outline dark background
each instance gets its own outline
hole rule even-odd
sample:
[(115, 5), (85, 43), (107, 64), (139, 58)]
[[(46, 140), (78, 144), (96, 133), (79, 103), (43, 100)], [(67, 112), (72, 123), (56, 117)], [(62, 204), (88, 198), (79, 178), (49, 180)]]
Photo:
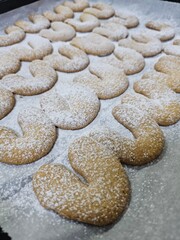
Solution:
[(19, 7), (24, 5), (29, 4), (38, 0), (0, 0), (0, 13), (6, 12)]

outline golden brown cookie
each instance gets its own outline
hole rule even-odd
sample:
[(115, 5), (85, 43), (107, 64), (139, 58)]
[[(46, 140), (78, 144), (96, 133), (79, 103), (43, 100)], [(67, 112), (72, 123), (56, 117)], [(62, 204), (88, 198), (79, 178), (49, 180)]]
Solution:
[(42, 93), (49, 90), (49, 89), (53, 87), (57, 80), (57, 75), (54, 69), (49, 66), (48, 64), (43, 61), (39, 60), (36, 60), (29, 64), (29, 69), (33, 77), (27, 78), (29, 77), (24, 77), (20, 75), (14, 74), (6, 75), (0, 82), (5, 88), (16, 94), (29, 96)]
[(20, 69), (21, 65), (20, 61), (19, 60), (16, 56), (17, 55), (12, 54), (9, 50), (9, 52), (0, 52), (0, 79), (6, 75), (8, 74), (15, 73)]
[(86, 183), (81, 180), (78, 176), (73, 173), (64, 166), (60, 164), (49, 164), (44, 165), (37, 171), (33, 177), (33, 189), (41, 205), (46, 208), (54, 211), (60, 215), (70, 219), (74, 220), (99, 226), (110, 224), (117, 220), (122, 214), (126, 208), (130, 197), (130, 187), (128, 178), (122, 166), (119, 162), (116, 157), (112, 156), (111, 151), (109, 152), (107, 148), (91, 137), (87, 136), (83, 136), (73, 142), (69, 148), (69, 160), (74, 171), (85, 179)]
[(72, 1), (65, 1), (63, 4), (63, 5), (68, 7), (70, 8), (75, 12), (80, 12), (84, 10), (85, 8), (89, 7), (89, 4), (87, 0), (74, 0)]
[(84, 69), (88, 66), (89, 62), (89, 59), (86, 53), (79, 49), (70, 45), (63, 45), (65, 46), (61, 46), (58, 50), (59, 53), (57, 54), (55, 53), (44, 58), (44, 61), (48, 64), (53, 68), (58, 71), (65, 72), (76, 72), (80, 71)]
[(162, 41), (166, 41), (171, 39), (174, 38), (175, 34), (175, 29), (171, 26), (168, 24), (162, 22), (156, 21), (149, 21), (144, 25), (148, 28), (152, 30), (153, 30), (155, 31), (150, 31), (150, 33), (152, 36), (157, 38), (161, 40)]
[(145, 65), (145, 61), (142, 55), (138, 52), (130, 48), (120, 47), (115, 48), (115, 49), (113, 54), (105, 57), (101, 59), (101, 62), (108, 63), (115, 67), (119, 68), (123, 70), (124, 70), (125, 74), (128, 75), (134, 74), (139, 72), (142, 71)]
[(25, 32), (20, 28), (16, 26), (10, 26), (8, 27), (4, 30), (7, 35), (0, 35), (0, 47), (2, 47), (12, 45), (16, 43), (21, 42), (25, 37)]
[(11, 49), (11, 53), (19, 59), (19, 61), (30, 61), (30, 62), (37, 59), (41, 59), (46, 56), (52, 53), (53, 49), (53, 48), (49, 40), (40, 37), (38, 38), (37, 38), (28, 42), (28, 45), (30, 46), (18, 46), (14, 47)]
[(78, 83), (84, 86), (87, 86), (93, 89), (96, 93), (99, 99), (108, 99), (116, 97), (120, 95), (127, 89), (129, 84), (126, 76), (123, 71), (123, 70), (117, 68), (109, 64), (105, 63), (101, 63), (100, 59), (98, 62), (90, 64), (89, 69), (90, 73), (82, 73), (73, 79), (73, 82)]
[[(167, 126), (176, 123), (180, 118), (180, 103), (177, 97), (177, 94), (168, 87), (165, 83), (158, 81), (155, 80), (151, 78), (145, 78), (135, 82), (134, 86), (134, 90), (150, 99), (149, 102), (150, 100), (151, 105), (153, 105), (153, 110), (150, 115), (154, 118), (159, 125)], [(140, 97), (138, 99), (137, 97), (136, 105), (140, 107), (140, 102), (141, 102), (145, 103), (144, 99)], [(145, 104), (142, 110), (147, 111), (149, 110), (148, 104)]]
[(162, 45), (159, 39), (148, 36), (145, 34), (132, 34), (132, 38), (124, 39), (120, 40), (119, 42), (119, 46), (121, 46), (131, 48), (137, 51), (143, 55), (145, 57), (149, 57), (154, 56), (158, 54), (162, 51)]
[(51, 24), (51, 28), (49, 29), (45, 29), (41, 30), (39, 34), (43, 37), (48, 39), (53, 42), (60, 41), (68, 41), (72, 39), (76, 34), (76, 33), (73, 27), (65, 23), (61, 22), (52, 22)]
[(180, 39), (177, 39), (173, 41), (173, 44), (169, 44), (165, 46), (163, 50), (164, 50), (165, 53), (169, 55), (173, 55), (179, 57), (180, 57)]
[(0, 120), (6, 116), (14, 107), (15, 103), (15, 99), (13, 95), (10, 91), (6, 89), (1, 86), (0, 87)]
[(100, 2), (96, 2), (98, 3), (94, 3), (91, 7), (85, 9), (84, 12), (85, 13), (91, 14), (95, 16), (100, 19), (107, 19), (111, 17), (115, 14), (115, 12), (112, 6), (108, 4)]
[(162, 131), (158, 125), (155, 120), (141, 110), (130, 102), (131, 103), (120, 103), (115, 107), (113, 109), (112, 113), (116, 120), (122, 124), (125, 127), (130, 130), (134, 137), (134, 139), (119, 136), (116, 134), (113, 140), (115, 142), (113, 143), (114, 151), (118, 154), (119, 160), (123, 163), (133, 165), (141, 165), (149, 163), (155, 160), (161, 153), (163, 149), (164, 145), (164, 136)]
[(130, 13), (123, 11), (116, 11), (115, 14), (115, 18), (114, 16), (111, 20), (110, 18), (110, 21), (118, 23), (123, 25), (128, 28), (133, 28), (138, 26), (139, 25), (139, 21), (137, 17), (134, 15)]
[(60, 92), (54, 89), (42, 95), (40, 103), (42, 108), (56, 126), (63, 129), (72, 130), (80, 129), (85, 127), (94, 120), (98, 113), (100, 108), (100, 104), (98, 99), (95, 93), (89, 88), (84, 87), (76, 84), (72, 84), (72, 86), (62, 87)]
[(106, 23), (101, 23), (101, 26), (99, 27), (94, 28), (93, 31), (93, 32), (101, 35), (108, 38), (113, 41), (118, 41), (118, 40), (126, 38), (128, 35), (128, 33), (127, 28), (122, 25), (118, 23), (110, 22), (104, 22)]
[(141, 77), (144, 78), (151, 78), (166, 85), (171, 89), (177, 93), (180, 93), (180, 81), (178, 77), (178, 75), (174, 74), (168, 74), (160, 72), (153, 70), (148, 72), (147, 72)]
[(103, 56), (111, 54), (114, 50), (115, 46), (114, 45), (111, 41), (106, 38), (95, 33), (90, 33), (83, 37), (75, 37), (71, 42), (72, 45), (79, 48), (88, 54), (90, 54), (99, 56)]
[(80, 19), (67, 19), (65, 22), (72, 26), (77, 32), (89, 32), (93, 30), (94, 28), (99, 26), (100, 25), (100, 21), (94, 16), (90, 14), (82, 13), (79, 18)]
[(71, 8), (64, 6), (60, 4), (54, 8), (54, 12), (52, 11), (45, 11), (43, 14), (48, 20), (53, 22), (56, 21), (63, 21), (67, 19), (75, 17), (74, 16), (74, 14), (72, 10), (71, 9)]
[(161, 57), (155, 65), (154, 67), (157, 71), (170, 75), (172, 75), (178, 79), (176, 80), (179, 86), (180, 66), (180, 58), (176, 56), (167, 55), (169, 56), (165, 56)]
[(23, 134), (21, 135), (17, 134), (14, 130), (6, 127), (0, 126), (0, 161), (9, 164), (14, 164), (16, 165), (27, 164), (38, 160), (49, 153), (53, 146), (56, 140), (56, 129), (48, 117), (39, 109), (31, 107), (27, 107), (27, 108), (20, 112), (18, 118), (18, 122), (22, 130)]
[(19, 20), (15, 22), (15, 25), (23, 29), (25, 32), (30, 33), (37, 33), (41, 30), (45, 28), (47, 28), (51, 25), (50, 24), (49, 20), (45, 17), (39, 14), (35, 14), (37, 15), (31, 15), (28, 17), (30, 21), (20, 20)]

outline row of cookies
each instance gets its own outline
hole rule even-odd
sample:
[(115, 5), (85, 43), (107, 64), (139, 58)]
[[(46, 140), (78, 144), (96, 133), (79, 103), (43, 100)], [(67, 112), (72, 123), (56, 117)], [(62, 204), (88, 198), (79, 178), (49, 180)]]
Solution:
[[(75, 72), (86, 68), (89, 63), (89, 58), (84, 52), (68, 45), (59, 49), (59, 52), (65, 55), (53, 54), (44, 58), (44, 61), (33, 61), (30, 65), (30, 71), (34, 77), (30, 79), (16, 74), (11, 74), (3, 77), (1, 81), (1, 112), (0, 117), (2, 118), (8, 114), (13, 108), (15, 101), (11, 92), (22, 95), (33, 95), (42, 93), (53, 87), (57, 80), (57, 75), (55, 70), (67, 72)], [(80, 74), (74, 78), (73, 82), (78, 83), (91, 88), (96, 92), (98, 98), (103, 99), (109, 99), (120, 95), (128, 88), (128, 82), (125, 74), (133, 74), (141, 71), (144, 67), (145, 63), (142, 55), (135, 51), (127, 48), (120, 47), (115, 49), (114, 54), (103, 58), (104, 59), (99, 58), (94, 64), (90, 64), (88, 72)], [(40, 58), (44, 55), (51, 52), (51, 46), (49, 42), (44, 40), (45, 44), (41, 44), (41, 48), (35, 47), (34, 50), (25, 49), (15, 49), (16, 57), (11, 53), (6, 55), (8, 56), (3, 55), (2, 60), (3, 66), (1, 73), (6, 74), (8, 70), (7, 66), (10, 66), (10, 71), (14, 71), (18, 69), (20, 64), (20, 60), (32, 60), (35, 54), (35, 58)], [(174, 73), (173, 75), (176, 82), (176, 75), (179, 70), (174, 68)], [(178, 60), (175, 60), (176, 61), (178, 67)], [(178, 57), (174, 58), (178, 59)]]
[[(0, 77), (2, 78), (0, 82), (2, 91), (1, 92), (1, 113), (0, 118), (2, 118), (11, 111), (14, 105), (9, 96), (9, 101), (12, 104), (4, 104), (7, 100), (3, 96), (4, 88), (16, 94), (25, 95), (32, 95), (39, 94), (50, 89), (57, 82), (57, 77), (53, 69), (64, 72), (76, 72), (85, 69), (88, 65), (90, 61), (88, 56), (81, 50), (75, 47), (68, 45), (64, 45), (60, 47), (58, 53), (51, 54), (54, 49), (48, 40), (41, 38), (35, 40), (31, 40), (28, 44), (30, 46), (18, 46), (11, 48), (11, 50), (1, 55), (0, 68)], [(114, 52), (108, 59), (104, 59), (105, 62), (113, 62), (114, 65), (125, 71), (126, 74), (132, 74), (141, 71), (144, 66), (144, 60), (142, 56), (135, 51), (130, 49), (121, 47), (116, 49)], [(100, 56), (110, 54), (114, 48), (113, 44), (105, 38), (98, 35), (92, 36), (92, 38), (97, 50), (99, 44), (95, 42), (100, 40), (102, 44), (96, 54)], [(12, 74), (17, 72), (20, 68), (22, 61), (32, 61), (29, 67), (31, 74), (35, 77), (30, 79), (20, 75)], [(120, 85), (117, 89), (117, 93), (113, 93), (112, 97), (116, 96), (122, 92)], [(44, 61), (34, 61), (33, 60), (43, 58)], [(120, 80), (121, 73), (117, 79), (117, 83)], [(100, 98), (108, 98), (108, 96), (103, 97), (101, 93)], [(75, 80), (81, 83), (82, 79), (80, 76), (80, 80)], [(89, 53), (92, 53), (91, 48)]]
[[(162, 152), (164, 148), (165, 140), (163, 132), (158, 125), (163, 125), (167, 126), (176, 123), (180, 118), (180, 103), (175, 92), (179, 93), (180, 87), (179, 81), (180, 71), (178, 69), (180, 65), (180, 58), (172, 56), (164, 56), (155, 65), (156, 71), (145, 73), (142, 79), (134, 84), (135, 93), (131, 95), (124, 95), (120, 103), (112, 109), (112, 113), (115, 119), (124, 126), (130, 130), (134, 137), (134, 139), (123, 137), (117, 132), (111, 130), (91, 132), (82, 136), (71, 143), (68, 153), (68, 158), (74, 171), (84, 178), (85, 182), (83, 182), (73, 173), (61, 164), (45, 164), (37, 171), (33, 177), (33, 189), (41, 205), (47, 209), (52, 210), (61, 216), (74, 220), (100, 226), (106, 225), (112, 223), (118, 219), (127, 208), (130, 198), (131, 193), (130, 184), (127, 175), (122, 166), (121, 163), (133, 165), (141, 165), (149, 163), (156, 159)], [(171, 62), (171, 68), (167, 67)]]
[[(51, 27), (52, 29), (46, 31), (42, 31), (41, 35), (50, 36), (54, 34), (55, 41), (58, 37), (62, 38), (62, 31), (65, 30), (72, 34), (71, 35), (75, 34), (74, 28), (78, 31), (83, 32), (93, 31), (92, 30), (100, 25), (98, 18), (108, 18), (115, 14), (114, 9), (109, 5), (102, 3), (93, 4), (92, 8), (87, 8), (89, 5), (87, 1), (78, 0), (74, 3), (73, 7), (70, 2), (64, 2), (64, 5), (61, 4), (55, 7), (53, 11), (47, 11), (43, 13), (43, 15), (38, 14), (29, 16), (29, 21), (20, 20), (15, 22), (15, 26), (10, 26), (5, 29), (5, 33), (8, 35), (0, 36), (0, 46), (8, 46), (17, 43), (21, 41), (25, 38), (25, 33), (37, 33), (44, 29)], [(73, 19), (74, 20), (68, 19), (74, 17), (74, 11), (84, 11), (85, 12), (81, 15), (79, 20)], [(66, 20), (67, 19), (67, 23), (74, 27), (73, 28), (69, 27), (69, 29), (67, 24), (61, 22)], [(61, 31), (56, 34), (54, 31)], [(67, 41), (65, 37), (63, 41)], [(122, 19), (123, 21), (124, 17), (123, 15)], [(50, 22), (54, 22), (51, 25)], [(137, 22), (138, 25), (138, 19)]]
[[(121, 95), (128, 88), (128, 81), (126, 76), (123, 71), (115, 66), (105, 63), (99, 64), (93, 63), (89, 68), (91, 73), (77, 75), (73, 80), (73, 84), (65, 86), (60, 93), (56, 88), (44, 94), (40, 99), (40, 104), (43, 111), (51, 120), (55, 126), (64, 129), (79, 129), (84, 127), (94, 120), (98, 113), (100, 108), (100, 104), (99, 99), (109, 99)], [(164, 126), (168, 126), (177, 122), (180, 118), (180, 104), (178, 100), (177, 95), (180, 91), (179, 77), (180, 73), (179, 69), (180, 63), (180, 58), (173, 56), (163, 56), (155, 65), (155, 70), (144, 74), (141, 80), (135, 82), (134, 87), (135, 93), (129, 94), (125, 94), (122, 99), (120, 106), (115, 107), (112, 112), (115, 118), (118, 120), (120, 116), (119, 112), (122, 104), (128, 104), (140, 109), (146, 115), (151, 116), (157, 124)], [(30, 64), (33, 74), (39, 76), (33, 81), (38, 82), (38, 78), (42, 78), (42, 72), (38, 70), (43, 68), (49, 78), (56, 79), (56, 74), (54, 70), (50, 68), (42, 61), (36, 60)], [(14, 104), (14, 99), (12, 93), (5, 89), (1, 89), (2, 93), (2, 97), (1, 102), (4, 104)], [(38, 85), (32, 82), (32, 85), (28, 87), (24, 84), (24, 90), (22, 87), (18, 90), (24, 93), (22, 95), (27, 95), (38, 89)], [(37, 160), (43, 156), (41, 154), (39, 157), (32, 160), (28, 160), (23, 163), (25, 163)], [(11, 163), (19, 164), (14, 161), (12, 155), (10, 158)], [(18, 84), (16, 83), (13, 87), (18, 89)], [(146, 160), (142, 160), (139, 164), (144, 164)], [(1, 161), (9, 162), (7, 160), (6, 161), (2, 156)], [(166, 65), (172, 66), (167, 69)], [(23, 159), (19, 158), (21, 163)], [(146, 162), (153, 160), (154, 159), (150, 159)], [(11, 80), (10, 78), (9, 83), (10, 85)], [(4, 153), (6, 151), (2, 148)], [(28, 81), (24, 79), (24, 82)]]
[[(138, 20), (135, 16), (131, 15), (127, 15), (122, 12), (115, 12), (113, 8), (109, 5), (102, 3), (93, 4), (91, 8), (83, 8), (90, 6), (86, 1), (76, 1), (73, 6), (70, 5), (65, 2), (64, 5), (59, 5), (55, 7), (54, 12), (50, 11), (45, 12), (44, 16), (40, 15), (32, 15), (28, 17), (32, 22), (20, 20), (15, 23), (18, 26), (11, 26), (4, 30), (10, 35), (6, 36), (1, 36), (0, 41), (1, 46), (6, 46), (14, 40), (15, 42), (9, 44), (16, 43), (24, 39), (25, 35), (23, 31), (30, 33), (36, 33), (42, 30), (40, 35), (47, 38), (52, 41), (67, 41), (72, 39), (75, 35), (75, 31), (85, 32), (92, 31), (99, 34), (109, 38), (113, 40), (118, 40), (122, 38), (126, 38), (128, 34), (126, 27), (130, 28), (135, 27), (139, 24)], [(149, 47), (154, 48), (156, 44), (155, 54), (160, 52), (162, 49), (159, 42), (154, 40), (154, 38), (160, 39), (162, 41), (166, 41), (171, 39), (174, 37), (175, 33), (174, 29), (169, 25), (164, 23), (153, 21), (148, 21), (145, 26), (156, 31), (146, 31), (142, 34), (140, 33), (132, 35), (132, 39), (123, 40), (118, 43), (122, 46), (126, 46), (134, 48), (140, 51), (145, 56), (152, 56), (152, 53), (148, 54), (142, 50), (144, 44), (149, 50)], [(168, 54), (173, 52), (175, 55), (179, 55), (179, 48), (177, 47), (179, 44), (179, 40), (175, 40), (173, 46), (168, 46), (163, 49)], [(75, 28), (73, 28), (62, 22), (56, 22), (59, 21), (63, 21), (67, 18), (73, 17), (74, 15), (73, 11), (82, 11), (82, 9), (86, 12), (81, 15), (79, 20), (73, 19), (67, 19), (66, 22)], [(112, 18), (107, 22), (103, 23), (102, 22), (99, 28), (100, 22), (98, 22), (98, 18), (102, 19), (106, 19), (114, 15), (116, 16)], [(51, 29), (45, 30), (43, 29), (50, 27), (49, 20), (52, 21)], [(54, 17), (52, 20), (51, 16), (52, 14)], [(80, 5), (84, 7), (79, 8)], [(49, 18), (48, 21), (45, 17)], [(58, 18), (60, 15), (62, 18)], [(70, 8), (66, 6), (71, 6)], [(55, 17), (57, 15), (57, 20)], [(77, 8), (74, 6), (78, 6)]]
[[(106, 132), (92, 132), (75, 140), (69, 147), (69, 159), (74, 170), (86, 179), (88, 185), (81, 182), (78, 177), (72, 173), (62, 165), (57, 164), (43, 165), (34, 176), (33, 181), (33, 188), (40, 202), (45, 208), (53, 210), (59, 214), (68, 218), (100, 226), (111, 223), (117, 219), (126, 208), (130, 197), (130, 185), (126, 174), (122, 166), (119, 162), (134, 165), (141, 165), (152, 161), (160, 155), (164, 146), (164, 138), (163, 133), (157, 124), (166, 125), (172, 124), (179, 120), (180, 116), (180, 105), (176, 100), (170, 88), (178, 92), (178, 83), (173, 77), (174, 71), (178, 74), (179, 58), (168, 56), (160, 59), (155, 66), (155, 69), (165, 73), (155, 72), (154, 75), (147, 73), (144, 78), (134, 85), (136, 91), (154, 99), (158, 98), (158, 105), (153, 106), (154, 103), (147, 103), (148, 99), (142, 96), (140, 100), (132, 96), (125, 95), (121, 103), (116, 106), (112, 112), (115, 118), (122, 124), (132, 132), (135, 138), (134, 140), (123, 137), (117, 133), (110, 130)], [(19, 138), (12, 130), (5, 128), (1, 128), (1, 141), (4, 147), (2, 152), (4, 160), (11, 159), (15, 156), (14, 160), (18, 164), (24, 164), (19, 160), (28, 161), (44, 155), (48, 153), (52, 147), (56, 139), (56, 132), (55, 127), (45, 114), (39, 109), (25, 109), (19, 116), (18, 121), (22, 128), (24, 136)], [(163, 123), (164, 117), (161, 121), (162, 113), (169, 117), (170, 123)], [(166, 68), (168, 61), (174, 62), (170, 70)], [(165, 87), (162, 83), (165, 76), (167, 80)], [(148, 76), (156, 78), (154, 82)], [(169, 103), (166, 97), (167, 93), (170, 99)]]
[[(87, 184), (83, 184), (83, 182), (62, 165), (58, 164), (45, 165), (40, 168), (33, 178), (33, 188), (42, 206), (52, 210), (61, 215), (71, 219), (100, 226), (111, 223), (117, 219), (127, 207), (130, 196), (130, 186), (127, 176), (122, 168), (121, 164), (115, 166), (118, 160), (122, 163), (134, 165), (140, 165), (151, 162), (159, 156), (163, 150), (164, 146), (164, 136), (162, 131), (157, 124), (167, 126), (176, 123), (180, 118), (180, 104), (176, 95), (180, 89), (179, 74), (180, 58), (172, 56), (164, 56), (155, 65), (155, 71), (145, 73), (140, 81), (137, 81), (134, 85), (134, 90), (138, 93), (131, 95), (125, 95), (120, 103), (113, 109), (112, 113), (117, 120), (132, 132), (135, 139), (133, 140), (122, 137), (118, 134), (108, 130), (107, 132), (92, 132), (76, 140), (70, 145), (68, 155), (71, 165), (76, 172), (83, 176)], [(86, 77), (82, 75), (83, 83), (87, 82), (90, 76)], [(89, 80), (89, 84), (92, 88), (94, 82)], [(120, 181), (121, 180), (121, 187), (119, 188)], [(159, 53), (155, 51), (154, 55)], [(110, 59), (109, 63), (113, 64)]]

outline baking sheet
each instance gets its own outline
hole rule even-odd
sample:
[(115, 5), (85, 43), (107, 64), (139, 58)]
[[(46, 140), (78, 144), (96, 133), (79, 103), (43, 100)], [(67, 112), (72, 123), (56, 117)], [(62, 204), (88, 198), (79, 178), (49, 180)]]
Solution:
[[(122, 96), (109, 100), (101, 101), (101, 110), (97, 117), (90, 125), (83, 129), (74, 131), (58, 130), (59, 136), (52, 150), (48, 155), (36, 162), (28, 165), (20, 166), (12, 166), (0, 163), (0, 224), (3, 228), (14, 240), (69, 240), (73, 239), (78, 240), (93, 240), (97, 239), (114, 240), (124, 240), (128, 239), (139, 240), (179, 240), (180, 232), (180, 179), (179, 175), (180, 171), (180, 122), (172, 126), (162, 128), (166, 138), (166, 145), (163, 154), (152, 164), (141, 167), (125, 167), (131, 183), (132, 193), (130, 204), (127, 210), (121, 218), (115, 224), (105, 227), (96, 227), (64, 219), (52, 212), (42, 208), (32, 190), (32, 176), (38, 169), (42, 165), (46, 163), (61, 163), (69, 167), (67, 156), (68, 148), (69, 144), (76, 138), (92, 130), (108, 127), (118, 130), (123, 135), (132, 137), (129, 131), (116, 121), (111, 114), (111, 110), (119, 101)], [(176, 29), (176, 38), (180, 37), (180, 4), (174, 3), (164, 2), (156, 0), (125, 0), (117, 1), (105, 1), (103, 2), (113, 3), (114, 8), (133, 12), (140, 20), (141, 25), (137, 28), (129, 30), (130, 33), (140, 30), (144, 28), (143, 24), (149, 20), (161, 20), (170, 22)], [(33, 12), (41, 12), (47, 9), (51, 9), (61, 1), (53, 1), (43, 0), (4, 14), (0, 15), (0, 29), (2, 34), (4, 28), (18, 19), (27, 18), (27, 15)], [(16, 105), (12, 112), (6, 117), (0, 121), (0, 125), (10, 127), (21, 134), (21, 130), (17, 123), (17, 116), (20, 110), (27, 106), (31, 106), (40, 107), (39, 102), (40, 96), (24, 97), (16, 95)], [(129, 76), (130, 87), (125, 93), (132, 91), (133, 82), (138, 79), (148, 70), (153, 69), (153, 65), (162, 54), (152, 58), (145, 58), (146, 66), (144, 70), (138, 74)], [(73, 74), (59, 73), (59, 80), (56, 86), (59, 90), (63, 84), (71, 84), (73, 79), (78, 73)], [(17, 73), (25, 76), (30, 76), (28, 69), (29, 63), (23, 63), (21, 70)], [(33, 38), (37, 35), (28, 34), (25, 40), (20, 44), (26, 45), (29, 39)], [(56, 52), (61, 43), (52, 44)], [(12, 47), (0, 48), (0, 51), (7, 51)], [(91, 62), (97, 57), (90, 56)]]

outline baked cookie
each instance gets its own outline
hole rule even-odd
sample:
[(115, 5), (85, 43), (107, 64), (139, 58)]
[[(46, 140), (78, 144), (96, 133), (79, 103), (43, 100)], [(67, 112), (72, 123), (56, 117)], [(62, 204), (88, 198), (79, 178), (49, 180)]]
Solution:
[(118, 136), (113, 140), (115, 143), (114, 147), (114, 151), (117, 152), (119, 159), (122, 163), (133, 165), (141, 165), (149, 163), (155, 160), (162, 153), (164, 145), (164, 136), (162, 131), (154, 119), (152, 118), (143, 111), (136, 107), (131, 103), (120, 103), (114, 107), (112, 113), (116, 120), (122, 124), (125, 127), (130, 130), (134, 137), (134, 139)]
[(53, 22), (56, 21), (63, 21), (67, 19), (75, 17), (74, 16), (74, 14), (71, 8), (64, 6), (60, 4), (54, 8), (54, 12), (52, 11), (45, 11), (43, 14), (48, 20)]
[(76, 72), (80, 71), (84, 69), (88, 66), (89, 62), (89, 59), (87, 55), (81, 50), (77, 48), (70, 45), (64, 45), (59, 48), (59, 53), (57, 54), (53, 54), (45, 57), (44, 60), (46, 62), (53, 68), (58, 71), (65, 72)]
[(68, 154), (70, 163), (75, 172), (82, 176), (86, 182), (82, 182), (79, 177), (73, 173), (64, 166), (60, 164), (48, 164), (44, 165), (37, 171), (33, 177), (33, 189), (41, 205), (46, 208), (54, 211), (60, 215), (70, 219), (74, 220), (99, 226), (103, 226), (114, 222), (119, 218), (127, 207), (130, 196), (130, 186), (128, 178), (122, 166), (116, 157), (113, 157), (107, 148), (91, 137), (87, 136), (82, 136), (71, 144), (69, 148), (69, 154)]
[(82, 12), (85, 8), (89, 7), (89, 4), (87, 0), (75, 0), (71, 1), (65, 1), (63, 4), (63, 5), (68, 7), (70, 8), (75, 12)]
[(171, 39), (174, 38), (175, 34), (175, 29), (171, 26), (168, 24), (163, 23), (158, 21), (150, 21), (146, 23), (145, 26), (150, 29), (154, 30), (156, 31), (150, 31), (151, 36), (152, 36), (161, 40), (162, 41), (166, 41)]
[(96, 93), (99, 99), (108, 99), (116, 97), (122, 94), (128, 87), (128, 80), (126, 76), (123, 71), (123, 70), (117, 68), (109, 64), (103, 63), (102, 64), (99, 60), (98, 62), (90, 64), (89, 69), (90, 73), (82, 73), (73, 79), (73, 82), (78, 83), (82, 85), (87, 86), (93, 89)]
[(20, 46), (14, 47), (11, 49), (11, 53), (19, 59), (19, 61), (30, 61), (30, 62), (37, 59), (41, 59), (47, 55), (51, 54), (53, 50), (53, 48), (49, 40), (40, 37), (38, 38), (37, 38), (28, 42), (28, 45), (30, 46)]
[(90, 33), (83, 37), (75, 37), (71, 42), (72, 45), (79, 48), (88, 54), (90, 54), (99, 56), (103, 56), (111, 54), (114, 50), (115, 46), (114, 45), (111, 41), (106, 38), (95, 33)]
[(177, 39), (173, 41), (173, 44), (169, 44), (165, 46), (163, 50), (164, 50), (165, 53), (169, 55), (173, 55), (179, 57), (180, 57), (180, 39)]
[(57, 80), (57, 75), (54, 69), (49, 66), (48, 64), (43, 61), (39, 60), (34, 60), (36, 61), (31, 62), (29, 66), (29, 69), (33, 77), (24, 77), (20, 75), (14, 74), (6, 75), (5, 78), (4, 76), (0, 82), (5, 88), (16, 94), (28, 96), (42, 93), (49, 90), (49, 89), (53, 87)]
[(45, 17), (39, 14), (35, 14), (37, 15), (31, 15), (28, 17), (30, 21), (20, 20), (15, 22), (15, 25), (21, 28), (27, 33), (37, 33), (41, 30), (45, 28), (47, 28), (51, 25), (50, 24), (49, 20)]
[(91, 6), (93, 7), (87, 8), (85, 9), (84, 12), (85, 13), (91, 14), (95, 16), (100, 19), (107, 19), (111, 17), (115, 14), (115, 12), (112, 6), (105, 3), (97, 2), (99, 3), (95, 3)]
[(15, 103), (15, 99), (13, 95), (9, 90), (5, 89), (1, 86), (0, 87), (0, 120), (6, 116), (14, 107)]
[(105, 23), (101, 23), (101, 26), (99, 27), (94, 28), (93, 32), (101, 35), (108, 38), (113, 41), (118, 41), (118, 40), (126, 38), (128, 35), (128, 33), (127, 28), (122, 25), (118, 24), (120, 23), (107, 22)]
[(62, 86), (60, 92), (56, 90), (52, 90), (44, 94), (43, 95), (40, 102), (42, 108), (45, 112), (50, 118), (56, 126), (63, 129), (72, 130), (80, 129), (85, 127), (94, 120), (98, 113), (100, 108), (100, 104), (98, 99), (95, 93), (91, 89), (75, 84), (64, 88)]
[(79, 18), (80, 19), (67, 19), (65, 22), (72, 26), (77, 32), (89, 32), (93, 30), (94, 28), (99, 26), (100, 25), (100, 21), (94, 16), (90, 14), (82, 13)]
[(118, 23), (123, 25), (128, 28), (133, 28), (138, 26), (139, 24), (139, 22), (138, 18), (134, 15), (130, 13), (122, 11), (115, 11), (115, 18), (114, 16), (111, 20), (110, 18), (110, 21)]
[(144, 78), (151, 78), (161, 83), (166, 85), (171, 89), (177, 93), (180, 93), (180, 80), (177, 79), (179, 79), (176, 74), (168, 74), (160, 72), (158, 72), (154, 70), (147, 72), (141, 77)]
[(121, 46), (134, 49), (135, 50), (142, 54), (145, 57), (150, 57), (154, 56), (158, 54), (162, 51), (162, 45), (159, 39), (148, 36), (145, 34), (132, 34), (132, 38), (124, 39), (120, 40), (119, 42), (119, 46)]
[[(177, 97), (177, 94), (168, 87), (165, 83), (155, 80), (151, 78), (146, 78), (138, 81), (134, 83), (134, 90), (150, 99), (149, 101), (153, 107), (151, 111), (152, 106), (148, 107), (148, 102), (146, 105), (145, 102), (145, 98), (139, 97), (134, 97), (133, 101), (132, 102), (136, 104), (136, 106), (140, 108), (144, 111), (145, 111), (149, 112), (149, 108), (151, 117), (153, 117), (158, 124), (164, 126), (168, 126), (173, 124), (180, 120), (180, 103)], [(140, 107), (140, 102), (142, 102), (141, 106), (143, 103), (145, 107)]]
[(49, 153), (53, 146), (56, 140), (56, 128), (45, 114), (39, 109), (31, 107), (28, 107), (19, 113), (18, 118), (18, 122), (22, 130), (22, 136), (18, 135), (15, 131), (11, 129), (6, 127), (0, 126), (0, 161), (9, 164), (13, 164), (17, 165), (26, 164), (36, 161), (44, 156)]
[(16, 26), (10, 26), (8, 27), (4, 30), (7, 35), (0, 35), (0, 47), (2, 47), (12, 45), (22, 41), (25, 37), (25, 32), (20, 28)]
[(0, 79), (6, 75), (13, 73), (15, 73), (20, 69), (21, 65), (21, 64), (18, 58), (13, 54), (9, 51), (10, 52), (0, 52)]
[(101, 60), (102, 62), (111, 64), (112, 65), (123, 70), (124, 70), (125, 74), (128, 75), (134, 74), (139, 72), (142, 71), (145, 65), (145, 61), (142, 55), (138, 52), (132, 49), (123, 47), (116, 47), (113, 54), (105, 57)]
[(176, 75), (177, 79), (178, 84), (179, 83), (180, 69), (180, 58), (176, 56), (167, 55), (169, 56), (165, 56), (161, 57), (155, 65), (154, 67), (157, 71), (171, 75)]
[(53, 42), (60, 41), (68, 41), (72, 39), (76, 34), (76, 33), (73, 27), (65, 23), (61, 22), (52, 22), (51, 24), (51, 28), (49, 29), (45, 29), (41, 30), (39, 34), (43, 37), (48, 39)]

